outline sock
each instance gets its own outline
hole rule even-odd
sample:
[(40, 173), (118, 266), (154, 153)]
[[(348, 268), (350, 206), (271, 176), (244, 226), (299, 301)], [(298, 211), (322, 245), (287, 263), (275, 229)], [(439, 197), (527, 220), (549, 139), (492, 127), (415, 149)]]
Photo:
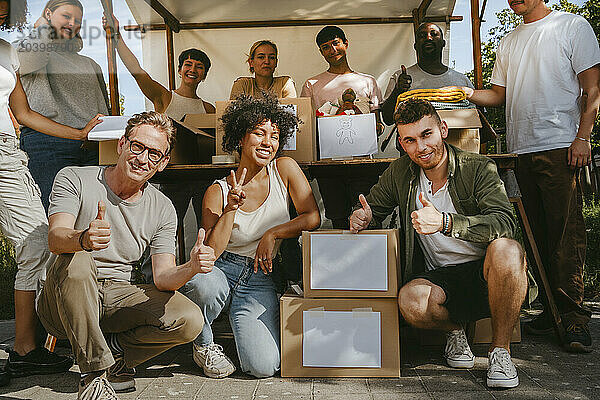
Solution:
[(120, 344), (119, 344), (117, 336), (119, 334), (115, 333), (112, 333), (108, 335), (107, 342), (108, 345), (113, 354), (120, 354), (124, 353), (124, 351)]

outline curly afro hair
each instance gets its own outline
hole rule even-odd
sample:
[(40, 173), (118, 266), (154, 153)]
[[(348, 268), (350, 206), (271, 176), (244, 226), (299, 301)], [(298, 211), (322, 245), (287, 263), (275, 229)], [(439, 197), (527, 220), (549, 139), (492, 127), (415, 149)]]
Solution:
[(26, 24), (26, 18), (28, 13), (27, 4), (26, 0), (0, 0), (1, 1), (7, 1), (9, 8), (8, 13), (8, 17), (0, 26), (0, 30), (15, 30), (22, 31)]
[(220, 119), (224, 130), (223, 145), (223, 150), (229, 153), (236, 151), (241, 154), (240, 144), (245, 135), (252, 130), (266, 121), (270, 121), (278, 127), (279, 131), (279, 148), (276, 155), (279, 155), (288, 140), (301, 122), (295, 115), (281, 107), (276, 97), (263, 91), (263, 98), (255, 98), (249, 95), (243, 94), (238, 97), (228, 105), (223, 115)]

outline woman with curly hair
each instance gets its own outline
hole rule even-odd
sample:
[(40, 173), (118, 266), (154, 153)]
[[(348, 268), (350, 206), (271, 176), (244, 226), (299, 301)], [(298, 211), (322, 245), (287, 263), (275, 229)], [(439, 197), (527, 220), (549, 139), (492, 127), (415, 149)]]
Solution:
[[(32, 109), (57, 122), (80, 128), (95, 114), (108, 114), (108, 98), (106, 86), (100, 66), (90, 58), (79, 54), (83, 47), (83, 41), (79, 33), (82, 25), (83, 7), (79, 0), (50, 0), (45, 5), (41, 16), (35, 23), (29, 35), (13, 43), (17, 50), (21, 66), (20, 70), (23, 81), (23, 85)], [(42, 202), (47, 211), (49, 204), (49, 197), (54, 179), (59, 170), (67, 166), (98, 165), (98, 149), (97, 142), (85, 142), (87, 136), (78, 135), (58, 137), (49, 136), (40, 132), (31, 126), (25, 125), (21, 130), (21, 147), (30, 157), (30, 170), (41, 191)]]
[(234, 99), (241, 94), (248, 94), (255, 97), (261, 97), (263, 92), (269, 92), (280, 98), (297, 98), (294, 82), (290, 76), (283, 76), (273, 77), (278, 63), (278, 52), (276, 44), (269, 40), (261, 40), (254, 43), (250, 49), (247, 60), (250, 72), (254, 73), (254, 77), (240, 77), (235, 80), (231, 90), (230, 99)]
[[(320, 215), (311, 189), (302, 171), (293, 159), (286, 157), (275, 158), (299, 123), (297, 117), (279, 107), (277, 99), (271, 96), (259, 99), (243, 94), (228, 106), (221, 120), (224, 128), (223, 149), (229, 152), (237, 151), (241, 157), (238, 169), (209, 187), (204, 198), (202, 224), (206, 232), (206, 244), (213, 248), (218, 258), (211, 273), (194, 276), (180, 291), (201, 307), (205, 318), (205, 328), (194, 342), (193, 359), (209, 378), (223, 378), (236, 370), (230, 359), (224, 354), (220, 345), (214, 343), (211, 324), (223, 309), (229, 308), (229, 317), (235, 340), (242, 371), (257, 377), (272, 376), (280, 367), (279, 334), (279, 307), (277, 294), (271, 275), (280, 241), (285, 238), (298, 237), (303, 230), (311, 230), (320, 226)], [(290, 220), (288, 208), (290, 198), (299, 215)]]
[[(76, 129), (56, 123), (31, 110), (20, 80), (19, 69), (19, 61), (15, 49), (7, 42), (0, 38), (0, 229), (6, 238), (14, 245), (17, 270), (14, 289), (15, 313), (15, 337), (14, 350), (10, 350), (5, 369), (6, 373), (0, 377), (0, 385), (8, 383), (8, 377), (68, 371), (72, 364), (71, 358), (56, 355), (43, 348), (36, 347), (35, 332), (37, 321), (34, 304), (35, 296), (39, 281), (44, 275), (46, 263), (49, 257), (47, 237), (48, 231), (48, 224), (46, 215), (40, 199), (40, 193), (27, 167), (27, 155), (19, 149), (19, 143), (10, 113), (9, 106), (18, 122), (32, 127), (49, 135), (60, 136), (86, 136), (90, 129), (98, 123), (97, 116), (90, 121), (84, 129)], [(24, 0), (0, 0), (0, 30), (20, 29), (25, 21), (27, 6)]]

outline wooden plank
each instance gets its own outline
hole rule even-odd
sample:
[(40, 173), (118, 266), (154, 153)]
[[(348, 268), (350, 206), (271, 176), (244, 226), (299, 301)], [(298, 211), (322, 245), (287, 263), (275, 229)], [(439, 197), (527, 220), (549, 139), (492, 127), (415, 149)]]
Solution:
[[(120, 115), (120, 100), (118, 84), (115, 39), (112, 38), (113, 34), (112, 29), (108, 28), (106, 38), (107, 48), (108, 71), (109, 81), (109, 96), (111, 112), (111, 115)], [(113, 7), (112, 0), (101, 0), (102, 5), (105, 14), (109, 16), (113, 14)]]
[(175, 90), (175, 77), (174, 54), (174, 48), (173, 31), (168, 25), (166, 29), (167, 59), (168, 72), (169, 84), (169, 90)]
[(481, 21), (479, 14), (479, 0), (470, 0), (471, 13), (472, 35), (473, 54), (474, 72), (474, 76), (475, 80), (474, 85), (476, 89), (483, 89), (482, 63), (480, 29)]
[(144, 0), (147, 4), (161, 16), (165, 22), (165, 24), (171, 28), (171, 30), (177, 33), (180, 31), (180, 27), (181, 25), (178, 19), (169, 11), (157, 0)]
[[(179, 28), (183, 30), (218, 29), (243, 28), (270, 27), (312, 26), (329, 25), (350, 25), (373, 24), (384, 24), (413, 23), (413, 16), (407, 16), (406, 17), (372, 18), (323, 19), (303, 20), (289, 20), (255, 21), (221, 22), (195, 23), (180, 23)], [(143, 31), (166, 30), (166, 24), (151, 24), (149, 25), (127, 25), (123, 27), (127, 31), (135, 31), (139, 30)], [(424, 22), (459, 22), (463, 20), (463, 16), (430, 16), (423, 19)]]

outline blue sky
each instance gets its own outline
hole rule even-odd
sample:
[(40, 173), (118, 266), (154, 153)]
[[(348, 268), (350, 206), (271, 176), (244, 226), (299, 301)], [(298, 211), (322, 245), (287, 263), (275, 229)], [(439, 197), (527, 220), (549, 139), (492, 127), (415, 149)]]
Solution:
[[(450, 54), (449, 65), (461, 72), (469, 71), (473, 68), (472, 56), (469, 0), (456, 0), (454, 15), (463, 15), (463, 21), (452, 23), (450, 37)], [(81, 0), (85, 7), (84, 14), (85, 25), (82, 29), (85, 44), (82, 53), (94, 59), (102, 68), (106, 77), (107, 69), (105, 40), (100, 31), (102, 10), (100, 0)], [(144, 110), (144, 100), (140, 90), (117, 56), (118, 63), (120, 93), (125, 96), (125, 113), (129, 115)], [(507, 1), (501, 0), (488, 0), (481, 31), (483, 40), (485, 40), (488, 30), (497, 24), (495, 13), (508, 7)], [(113, 0), (115, 13), (121, 24), (125, 25), (129, 21), (133, 22), (133, 18), (124, 0)], [(30, 21), (32, 25), (41, 14), (42, 9), (47, 0), (29, 0)], [(139, 59), (141, 59), (141, 42), (127, 35), (127, 42), (129, 46)], [(17, 38), (18, 33), (12, 33), (0, 32), (0, 37), (11, 41)], [(576, 4), (581, 5), (585, 0), (570, 0)], [(559, 1), (551, 0), (550, 5)]]

